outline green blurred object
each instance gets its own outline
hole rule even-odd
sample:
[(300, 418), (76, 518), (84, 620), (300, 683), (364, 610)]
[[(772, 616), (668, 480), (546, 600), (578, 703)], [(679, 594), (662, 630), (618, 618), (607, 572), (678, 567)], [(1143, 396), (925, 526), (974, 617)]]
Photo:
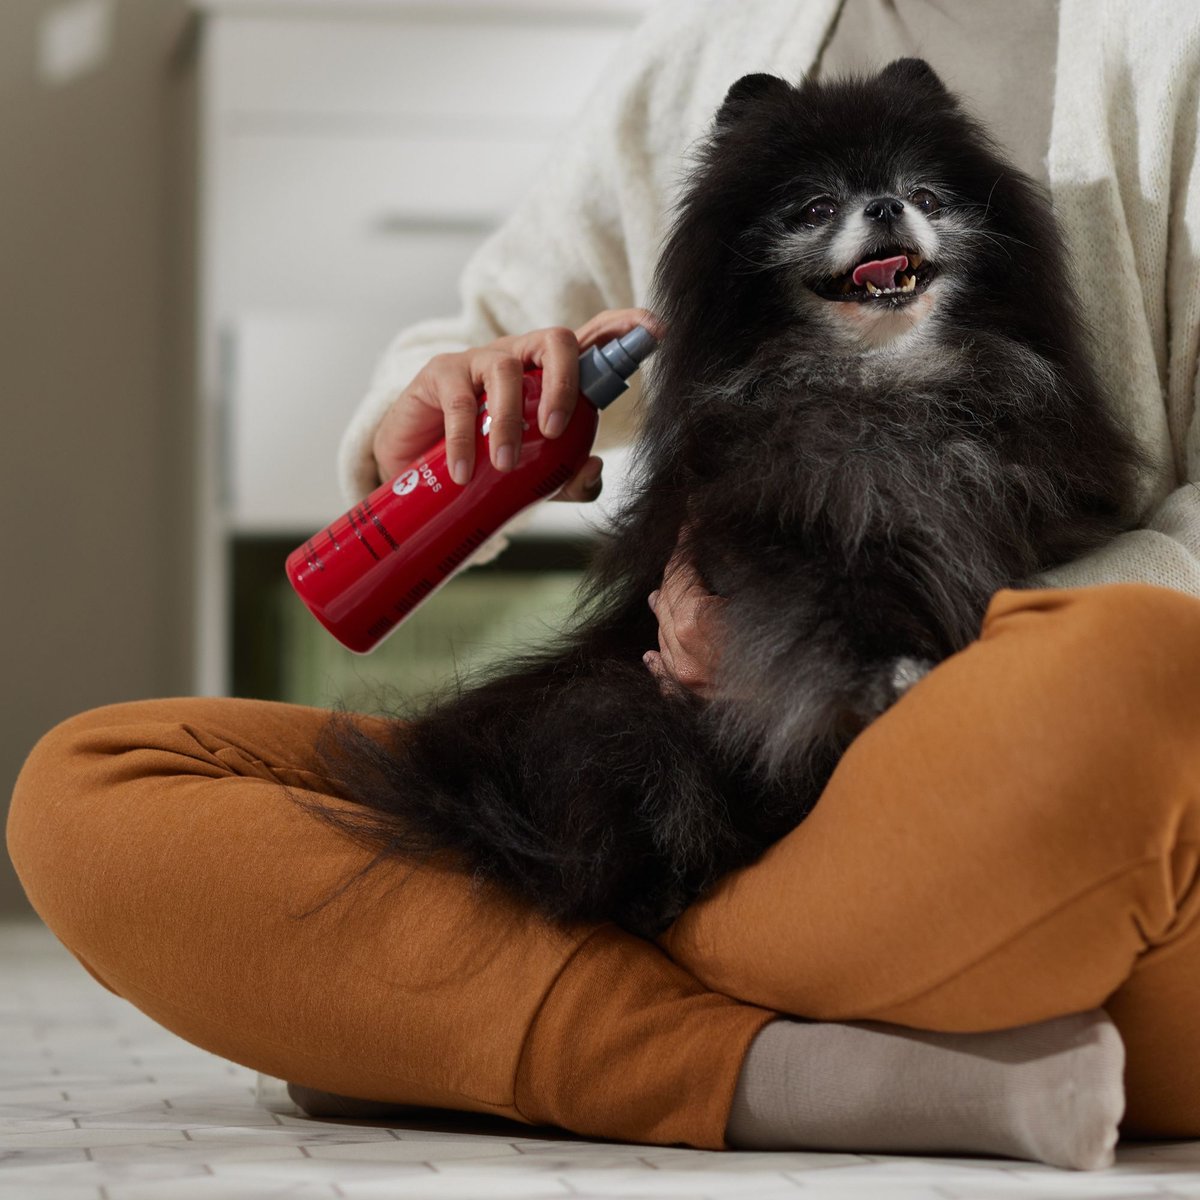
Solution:
[(449, 581), (370, 654), (352, 654), (318, 623), (282, 577), (272, 586), (269, 601), (278, 635), (277, 699), (322, 708), (343, 707), (360, 713), (373, 713), (418, 700), (473, 672), (545, 644), (564, 627), (575, 605), (575, 593), (582, 574), (579, 570), (522, 571), (468, 570)]
[(509, 572), (468, 570), (448, 582), (369, 655), (357, 655), (345, 649), (314, 619), (286, 582), (280, 580), (274, 597), (282, 640), (280, 671), (281, 698), (291, 702), (326, 707), (340, 705), (355, 711), (376, 712), (392, 702), (416, 700), (462, 676), (510, 657), (519, 650), (545, 645), (565, 624), (574, 606), (575, 591), (580, 579), (579, 571)]
[(451, 579), (368, 656), (355, 655), (340, 645), (311, 615), (286, 581), (283, 562), (302, 534), (287, 536), (242, 536), (233, 540), (231, 561), (233, 584), (231, 601), (233, 693), (238, 696), (368, 712), (402, 708), (472, 672), (548, 643), (565, 625), (574, 607), (576, 589), (595, 548), (594, 540), (578, 538), (513, 539), (508, 549), (492, 563), (467, 569)]

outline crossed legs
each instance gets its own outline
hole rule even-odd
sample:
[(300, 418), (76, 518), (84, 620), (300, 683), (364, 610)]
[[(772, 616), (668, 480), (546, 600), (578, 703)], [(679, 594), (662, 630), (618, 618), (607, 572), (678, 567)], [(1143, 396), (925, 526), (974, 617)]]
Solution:
[(551, 926), (491, 888), (477, 888), (450, 863), (375, 870), (328, 905), (304, 916), (373, 856), (290, 803), (286, 788), (333, 795), (311, 748), (324, 718), (320, 711), (253, 701), (184, 699), (110, 706), (67, 721), (39, 742), (19, 780), (8, 824), (9, 851), (36, 910), (97, 980), (188, 1040), (245, 1065), (316, 1089), (373, 1100), (490, 1112), (602, 1136), (720, 1148), (746, 1048), (777, 1011), (828, 1021), (868, 1020), (950, 1032), (997, 1030), (1104, 1005), (1126, 1041), (1127, 1132), (1200, 1137), (1200, 1036), (1192, 1016), (1200, 999), (1200, 898), (1193, 887), (1200, 832), (1200, 603), (1159, 588), (1122, 585), (1073, 591), (998, 592), (977, 642), (930, 674), (855, 742), (815, 810), (797, 830), (686, 912), (655, 946), (608, 925)]

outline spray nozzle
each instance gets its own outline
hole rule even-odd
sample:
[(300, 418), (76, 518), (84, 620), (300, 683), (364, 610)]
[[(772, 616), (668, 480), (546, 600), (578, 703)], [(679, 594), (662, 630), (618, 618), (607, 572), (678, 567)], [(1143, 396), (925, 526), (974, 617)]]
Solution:
[(627, 380), (637, 369), (640, 363), (652, 353), (658, 344), (657, 340), (645, 326), (639, 325), (623, 336), (588, 350), (580, 358), (579, 375), (580, 389), (597, 409), (604, 408), (627, 389)]

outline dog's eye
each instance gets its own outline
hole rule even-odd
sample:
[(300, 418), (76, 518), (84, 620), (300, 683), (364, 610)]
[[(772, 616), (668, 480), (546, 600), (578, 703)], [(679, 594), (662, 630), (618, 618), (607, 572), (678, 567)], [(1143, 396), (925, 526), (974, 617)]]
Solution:
[(940, 208), (940, 202), (936, 195), (927, 189), (918, 189), (909, 196), (911, 202), (921, 211), (927, 215), (932, 213)]
[(806, 225), (819, 225), (832, 219), (838, 211), (837, 203), (830, 197), (822, 197), (807, 204), (802, 210), (801, 217)]

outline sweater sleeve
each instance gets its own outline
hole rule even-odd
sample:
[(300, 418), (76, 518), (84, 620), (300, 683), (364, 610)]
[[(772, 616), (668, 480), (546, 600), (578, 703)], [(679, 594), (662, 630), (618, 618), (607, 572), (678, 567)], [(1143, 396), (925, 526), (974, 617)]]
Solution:
[[(1200, 157), (1194, 153), (1198, 134), (1197, 87), (1200, 82), (1200, 16), (1190, 7), (1156, 1), (1152, 4), (1126, 3), (1113, 9), (1121, 18), (1110, 20), (1121, 56), (1138, 65), (1135, 102), (1110, 106), (1107, 132), (1114, 187), (1126, 196), (1114, 208), (1129, 225), (1126, 244), (1114, 238), (1111, 247), (1116, 254), (1136, 262), (1142, 323), (1125, 313), (1100, 325), (1110, 343), (1101, 350), (1122, 359), (1145, 359), (1150, 366), (1140, 377), (1138, 408), (1156, 411), (1165, 435), (1157, 451), (1164, 478), (1141, 526), (1078, 559), (1043, 573), (1031, 581), (1037, 586), (1069, 587), (1116, 582), (1145, 582), (1200, 596), (1200, 405), (1196, 404), (1200, 354)], [(1076, 244), (1076, 254), (1092, 251), (1093, 267), (1108, 272), (1108, 255), (1094, 255), (1094, 242)], [(1074, 3), (1071, 10), (1089, 23), (1095, 18), (1090, 5)], [(1123, 364), (1107, 357), (1101, 367), (1115, 377)], [(1077, 38), (1066, 49), (1078, 57)], [(1103, 287), (1102, 280), (1092, 279), (1085, 287)]]
[[(647, 15), (607, 62), (585, 105), (531, 178), (531, 188), (500, 227), (489, 236), (468, 261), (459, 282), (461, 310), (455, 315), (425, 320), (402, 331), (387, 348), (342, 439), (338, 459), (339, 483), (351, 503), (379, 484), (372, 448), (375, 430), (392, 403), (433, 355), (479, 346), (506, 335), (552, 326), (578, 327), (599, 310), (645, 304), (665, 202), (661, 182), (679, 154), (688, 98), (685, 73), (663, 69), (666, 55), (688, 54), (687, 41), (697, 36), (683, 6), (670, 4)], [(636, 386), (613, 407), (627, 413), (636, 400)]]
[[(422, 321), (405, 329), (392, 340), (376, 367), (368, 389), (343, 436), (338, 455), (339, 482), (347, 501), (354, 502), (381, 483), (372, 451), (375, 432), (387, 411), (416, 375), (435, 356), (486, 344), (505, 335), (551, 326), (579, 326), (596, 311), (634, 304), (625, 264), (606, 230), (588, 231), (581, 228), (576, 243), (564, 246), (550, 229), (539, 229), (536, 213), (547, 202), (541, 189), (476, 251), (459, 281), (462, 310), (456, 315)], [(604, 264), (604, 279), (588, 270), (588, 253)]]
[(1120, 535), (1108, 543), (1075, 560), (1041, 573), (1029, 581), (1035, 586), (1064, 588), (1123, 582), (1141, 582), (1174, 589), (1200, 598), (1200, 484), (1187, 483), (1172, 492), (1151, 515), (1144, 527)]
[[(659, 0), (611, 56), (586, 102), (532, 178), (530, 190), (507, 219), (476, 251), (459, 279), (461, 310), (455, 315), (423, 321), (401, 332), (386, 350), (340, 444), (338, 478), (347, 500), (354, 502), (379, 483), (372, 453), (373, 434), (387, 409), (432, 356), (484, 344), (502, 336), (550, 326), (577, 327), (601, 309), (647, 305), (661, 239), (683, 181), (687, 150), (707, 129), (731, 82), (750, 70), (794, 75), (813, 62), (841, 5), (836, 0)], [(624, 395), (605, 411), (597, 445), (627, 443), (635, 431), (640, 391), (639, 372)]]

